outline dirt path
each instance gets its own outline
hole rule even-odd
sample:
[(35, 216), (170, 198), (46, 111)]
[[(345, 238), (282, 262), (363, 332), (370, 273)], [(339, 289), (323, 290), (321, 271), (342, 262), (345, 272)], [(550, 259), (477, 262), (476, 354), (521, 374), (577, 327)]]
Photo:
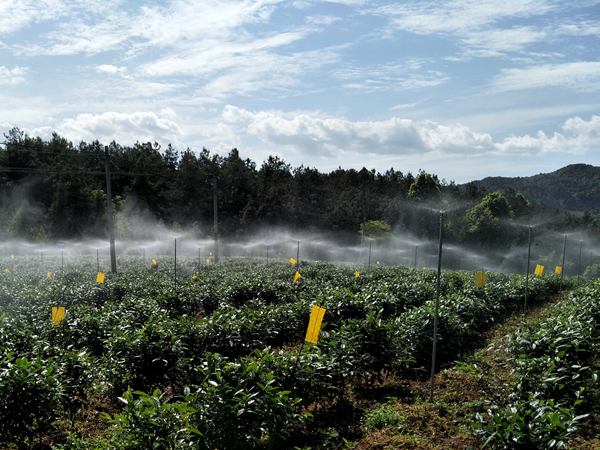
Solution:
[[(409, 381), (410, 389), (406, 389), (407, 380), (389, 380), (389, 384), (399, 383), (404, 384), (407, 394), (397, 398), (389, 397), (388, 402), (373, 406), (362, 421), (366, 424), (376, 424), (352, 448), (363, 450), (386, 449), (470, 449), (479, 448), (480, 444), (472, 434), (470, 424), (476, 413), (484, 411), (487, 399), (504, 398), (508, 395), (507, 388), (512, 376), (507, 360), (505, 345), (507, 337), (525, 323), (547, 316), (557, 304), (565, 299), (568, 294), (564, 293), (549, 302), (530, 310), (526, 316), (519, 314), (492, 328), (486, 335), (484, 340), (487, 344), (450, 368), (442, 370), (436, 377), (435, 401), (431, 404), (428, 399), (429, 389), (429, 381)], [(387, 423), (392, 425), (381, 427)]]

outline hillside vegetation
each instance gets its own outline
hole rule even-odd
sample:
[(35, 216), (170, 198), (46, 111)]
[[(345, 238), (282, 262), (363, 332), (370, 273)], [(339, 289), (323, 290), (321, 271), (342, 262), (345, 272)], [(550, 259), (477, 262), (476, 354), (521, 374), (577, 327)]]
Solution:
[(573, 164), (550, 173), (540, 174), (528, 177), (490, 177), (472, 182), (475, 186), (491, 191), (505, 190), (510, 189), (520, 192), (531, 201), (553, 208), (566, 211), (590, 213), (597, 214), (600, 210), (600, 167), (583, 164)]

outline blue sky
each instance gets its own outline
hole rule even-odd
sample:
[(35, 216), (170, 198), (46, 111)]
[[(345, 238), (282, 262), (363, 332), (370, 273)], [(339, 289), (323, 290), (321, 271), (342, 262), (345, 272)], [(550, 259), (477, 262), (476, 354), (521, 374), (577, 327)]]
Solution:
[(431, 171), (446, 179), (461, 182), (492, 175), (521, 176), (554, 170), (567, 164), (579, 162), (600, 165), (600, 1), (515, 0), (401, 1), (342, 0), (327, 2), (311, 0), (285, 1), (274, 0), (252, 1), (182, 0), (147, 2), (108, 0), (0, 0), (0, 130), (16, 126), (46, 138), (54, 131), (74, 140), (129, 143), (149, 140), (195, 150), (204, 147), (223, 154), (233, 147), (259, 163), (273, 153), (295, 166), (302, 164), (327, 171), (342, 167)]

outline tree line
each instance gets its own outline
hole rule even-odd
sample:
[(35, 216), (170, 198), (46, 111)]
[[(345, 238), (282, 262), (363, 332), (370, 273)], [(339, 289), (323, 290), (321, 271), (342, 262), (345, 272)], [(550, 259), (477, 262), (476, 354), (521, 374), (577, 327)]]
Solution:
[[(109, 145), (113, 200), (116, 211), (131, 210), (146, 214), (170, 227), (187, 227), (207, 236), (212, 230), (213, 208), (213, 189), (217, 191), (220, 233), (224, 236), (241, 237), (265, 226), (279, 226), (291, 229), (328, 231), (352, 239), (358, 236), (361, 225), (371, 221), (383, 221), (394, 230), (405, 231), (424, 238), (435, 237), (437, 227), (435, 209), (448, 209), (446, 225), (449, 239), (474, 245), (495, 246), (523, 238), (523, 232), (507, 232), (506, 222), (542, 215), (552, 218), (554, 228), (577, 227), (596, 232), (599, 223), (589, 215), (582, 217), (559, 213), (528, 202), (523, 195), (511, 190), (489, 193), (473, 184), (459, 186), (422, 171), (414, 175), (391, 168), (383, 173), (372, 170), (338, 169), (327, 173), (305, 166), (293, 167), (277, 156), (271, 156), (259, 166), (252, 160), (241, 158), (236, 148), (223, 157), (204, 148), (197, 153), (188, 148), (180, 152), (170, 145), (165, 148), (156, 143), (137, 143), (127, 147), (114, 142)], [(47, 140), (30, 136), (15, 127), (5, 134), (5, 145), (0, 148), (0, 232), (5, 238), (16, 237), (39, 240), (106, 235), (105, 149), (98, 141), (75, 144), (56, 134)]]

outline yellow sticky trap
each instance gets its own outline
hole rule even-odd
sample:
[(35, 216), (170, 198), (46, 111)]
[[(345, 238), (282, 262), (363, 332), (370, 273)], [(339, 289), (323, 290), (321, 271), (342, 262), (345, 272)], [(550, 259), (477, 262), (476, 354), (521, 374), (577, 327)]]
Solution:
[(151, 265), (153, 266), (157, 266), (158, 264), (158, 262), (156, 258), (152, 258), (151, 261)]
[(477, 271), (475, 274), (475, 284), (476, 288), (483, 288), (485, 285), (487, 281), (487, 274), (483, 271)]
[(562, 274), (562, 267), (561, 265), (557, 265), (555, 268), (554, 273), (558, 275)]
[(104, 284), (105, 280), (105, 273), (103, 272), (99, 272), (97, 273), (96, 282), (98, 284)]
[(65, 307), (60, 306), (62, 307), (52, 307), (51, 320), (53, 325), (56, 326), (60, 325), (61, 323), (65, 318), (66, 312)]
[(360, 272), (359, 271), (355, 271), (354, 274), (354, 276), (357, 280), (360, 276)]
[(295, 283), (300, 279), (303, 277), (301, 276), (300, 272), (296, 271), (295, 275), (294, 273), (293, 282)]
[(326, 310), (325, 309), (315, 305), (311, 310), (310, 319), (305, 338), (305, 342), (313, 344), (317, 344), (321, 326), (324, 315)]
[(288, 258), (290, 259), (288, 260), (291, 265), (296, 265), (297, 262), (295, 258), (291, 257), (292, 258)]
[(538, 277), (539, 277), (543, 276), (544, 270), (544, 266), (539, 264), (537, 264), (534, 271), (534, 275)]
[(3, 271), (6, 273), (10, 273), (12, 272), (12, 268), (10, 266), (6, 266), (8, 267), (5, 267)]
[(49, 280), (53, 279), (54, 275), (54, 273), (52, 272), (47, 272), (47, 279)]
[(199, 279), (199, 274), (196, 272), (194, 272), (191, 277), (191, 279), (193, 282), (197, 282)]

